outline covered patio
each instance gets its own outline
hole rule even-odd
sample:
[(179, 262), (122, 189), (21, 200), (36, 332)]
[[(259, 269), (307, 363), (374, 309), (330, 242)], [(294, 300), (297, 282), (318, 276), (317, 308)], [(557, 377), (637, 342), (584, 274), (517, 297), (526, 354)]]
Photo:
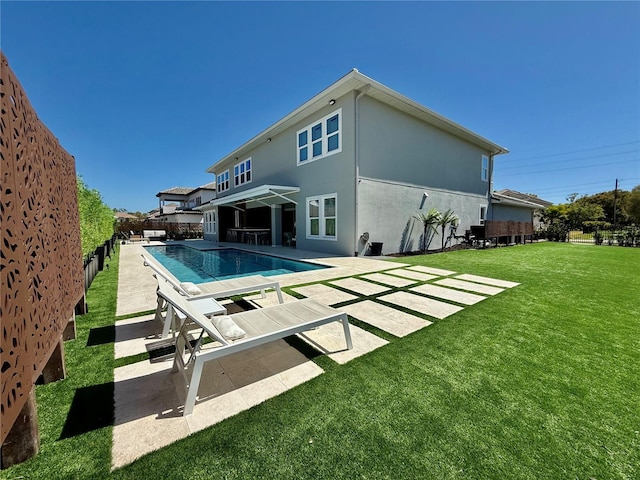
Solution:
[(295, 245), (296, 207), (298, 203), (296, 197), (301, 188), (294, 186), (268, 185), (262, 185), (238, 193), (218, 198), (212, 201), (202, 208), (204, 212), (217, 208), (217, 240), (226, 242), (276, 246), (281, 245), (291, 246)]

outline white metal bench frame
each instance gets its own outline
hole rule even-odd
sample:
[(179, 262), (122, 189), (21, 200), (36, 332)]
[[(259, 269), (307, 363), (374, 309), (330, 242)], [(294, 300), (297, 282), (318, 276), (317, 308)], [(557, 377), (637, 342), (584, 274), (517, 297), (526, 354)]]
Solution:
[[(162, 285), (158, 291), (158, 295), (163, 297), (166, 302), (186, 316), (187, 320), (183, 322), (177, 337), (172, 372), (183, 372), (187, 386), (187, 393), (183, 415), (192, 414), (195, 403), (204, 365), (209, 361), (309, 330), (333, 322), (342, 322), (347, 349), (351, 350), (353, 346), (347, 314), (310, 299), (305, 299), (230, 315), (236, 324), (247, 331), (247, 337), (234, 341), (226, 340), (209, 319), (200, 312), (175, 290)], [(190, 321), (194, 323), (203, 331), (194, 346), (190, 342), (187, 325)], [(205, 333), (220, 345), (201, 351), (203, 333)], [(257, 325), (259, 319), (264, 331), (251, 333), (252, 325)], [(193, 363), (191, 378), (187, 377), (187, 371)], [(287, 325), (281, 325), (285, 319)], [(268, 323), (270, 328), (263, 328)], [(185, 361), (185, 350), (188, 356)]]

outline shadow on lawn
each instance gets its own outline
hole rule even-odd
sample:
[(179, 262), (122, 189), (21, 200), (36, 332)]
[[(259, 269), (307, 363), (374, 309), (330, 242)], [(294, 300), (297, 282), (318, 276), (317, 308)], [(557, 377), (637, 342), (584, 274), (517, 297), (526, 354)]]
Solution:
[(114, 383), (112, 382), (77, 389), (74, 395), (70, 409), (59, 439), (61, 440), (79, 435), (108, 426), (113, 425), (114, 419)]
[(115, 325), (108, 325), (110, 326), (96, 327), (90, 329), (87, 341), (87, 346), (94, 346), (112, 343), (116, 342), (115, 341)]

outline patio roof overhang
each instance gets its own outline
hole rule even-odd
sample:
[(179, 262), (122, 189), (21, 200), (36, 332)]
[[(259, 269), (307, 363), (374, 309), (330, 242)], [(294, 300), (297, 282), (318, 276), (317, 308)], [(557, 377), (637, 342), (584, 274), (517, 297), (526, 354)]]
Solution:
[(301, 188), (293, 186), (262, 185), (238, 193), (214, 199), (201, 207), (203, 210), (214, 207), (225, 206), (237, 208), (239, 204), (246, 204), (255, 202), (268, 206), (287, 203), (292, 203), (297, 205), (298, 202), (288, 196), (299, 192)]
[(530, 202), (522, 199), (518, 199), (501, 195), (494, 193), (491, 197), (491, 203), (518, 207), (524, 207), (532, 209), (544, 209), (546, 205)]

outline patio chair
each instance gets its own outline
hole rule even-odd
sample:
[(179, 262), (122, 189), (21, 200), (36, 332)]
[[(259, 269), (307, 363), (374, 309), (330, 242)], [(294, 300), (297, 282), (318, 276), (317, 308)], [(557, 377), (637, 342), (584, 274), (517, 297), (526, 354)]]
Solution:
[[(183, 296), (163, 282), (159, 288), (158, 293), (169, 304), (184, 315), (187, 319), (182, 325), (178, 334), (172, 372), (183, 372), (187, 386), (187, 392), (183, 415), (191, 415), (195, 404), (204, 364), (209, 361), (309, 330), (334, 321), (342, 323), (347, 349), (353, 349), (347, 314), (319, 303), (311, 299), (306, 299), (234, 314), (229, 316), (208, 318), (200, 312)], [(194, 323), (201, 331), (200, 335), (192, 345), (187, 326), (190, 322)], [(207, 349), (202, 350), (202, 340), (205, 333), (216, 343), (207, 344)], [(190, 379), (188, 375), (188, 369), (192, 370)]]
[[(159, 284), (163, 281), (168, 283), (180, 294), (193, 300), (205, 299), (209, 298), (218, 299), (260, 291), (261, 297), (266, 298), (266, 289), (274, 289), (277, 293), (279, 304), (285, 303), (284, 301), (279, 283), (260, 275), (254, 275), (198, 284), (181, 282), (167, 270), (144, 254), (142, 254), (144, 265), (150, 267), (154, 272)], [(167, 337), (174, 320), (172, 311), (168, 311), (166, 317), (162, 318), (162, 310), (168, 305), (159, 295), (155, 315), (156, 319), (164, 323), (162, 338)]]

